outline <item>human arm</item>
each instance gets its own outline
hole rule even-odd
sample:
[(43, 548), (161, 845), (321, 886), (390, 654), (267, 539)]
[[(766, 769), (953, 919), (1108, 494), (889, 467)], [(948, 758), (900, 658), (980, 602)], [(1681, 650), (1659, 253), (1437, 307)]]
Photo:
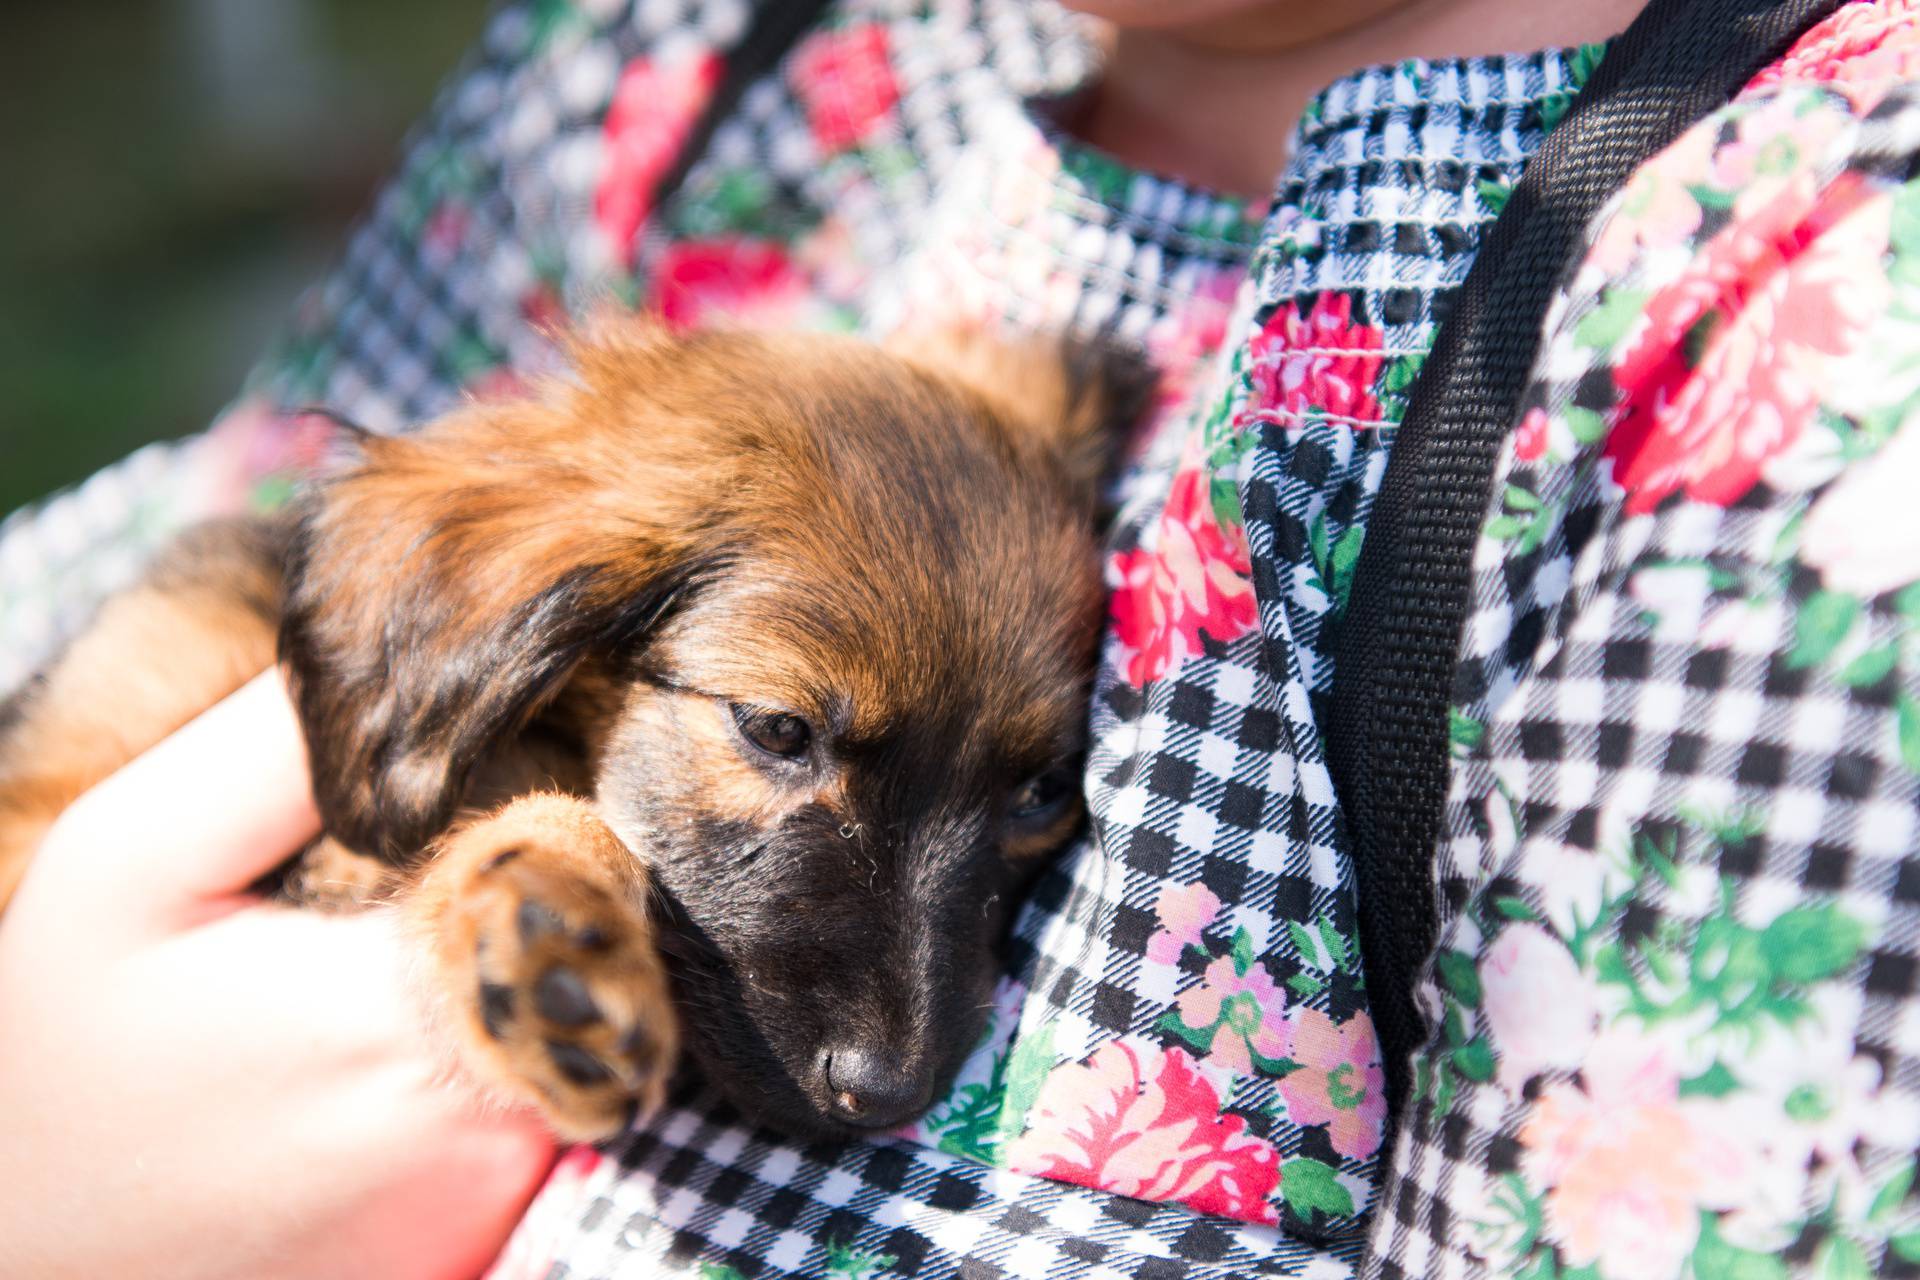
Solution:
[(551, 1143), (529, 1118), (490, 1111), (446, 1077), (442, 1054), (409, 988), (409, 943), (385, 911), (329, 916), (260, 904), (245, 887), (318, 831), (297, 725), (278, 675), (263, 676), (88, 793), (54, 827), (0, 926), (0, 1181), (0, 1274), (35, 1275), (467, 1277), (487, 1264), (551, 1162)]

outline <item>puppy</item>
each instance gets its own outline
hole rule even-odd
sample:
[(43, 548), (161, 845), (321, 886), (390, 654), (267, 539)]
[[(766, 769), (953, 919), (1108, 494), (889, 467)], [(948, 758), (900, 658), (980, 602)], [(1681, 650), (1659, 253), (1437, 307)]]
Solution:
[(416, 925), (465, 1061), (483, 1081), (538, 1107), (564, 1138), (603, 1139), (657, 1100), (683, 1040), (703, 1074), (755, 1118), (813, 1136), (896, 1126), (927, 1108), (980, 1033), (1010, 905), (1082, 818), (1077, 778), (1100, 613), (1095, 497), (1115, 428), (1138, 398), (1113, 362), (1070, 359), (1059, 345), (939, 337), (885, 351), (849, 338), (714, 333), (680, 338), (638, 322), (605, 322), (570, 347), (570, 371), (521, 401), (468, 405), (411, 437), (360, 437), (355, 462), (315, 487), (291, 518), (229, 522), (192, 530), (140, 585), (106, 603), (97, 620), (0, 720), (0, 906), (53, 818), (81, 791), (274, 661), (282, 662), (295, 693), (327, 836), (287, 872), (281, 892), (306, 903), (391, 901)]

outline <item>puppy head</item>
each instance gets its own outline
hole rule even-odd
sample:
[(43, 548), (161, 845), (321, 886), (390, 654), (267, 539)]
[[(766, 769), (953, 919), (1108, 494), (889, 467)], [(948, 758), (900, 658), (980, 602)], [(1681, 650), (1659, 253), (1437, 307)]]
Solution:
[(560, 693), (583, 727), (603, 815), (655, 875), (688, 1041), (709, 1077), (760, 1117), (817, 1133), (890, 1126), (924, 1109), (979, 1033), (994, 969), (993, 951), (1020, 887), (1079, 822), (1077, 767), (1100, 611), (1092, 491), (1116, 407), (1087, 364), (969, 341), (889, 354), (847, 339), (716, 334), (674, 340), (648, 328), (603, 329), (573, 353), (577, 375), (524, 404), (471, 409), (411, 439), (368, 441), (365, 461), (318, 494), (294, 565), (284, 642), (309, 734), (321, 804), (332, 830), (359, 847), (399, 855), (425, 845), (453, 814), (472, 764)]

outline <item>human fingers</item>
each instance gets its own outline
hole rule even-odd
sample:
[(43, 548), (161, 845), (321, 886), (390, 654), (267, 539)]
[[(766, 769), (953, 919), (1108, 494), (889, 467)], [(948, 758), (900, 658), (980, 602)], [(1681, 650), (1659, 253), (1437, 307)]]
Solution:
[(248, 886), (319, 832), (299, 725), (278, 670), (264, 673), (83, 795), (53, 826), (21, 889), (20, 896), (85, 891), (90, 918), (110, 917), (118, 924), (177, 928), (229, 910)]

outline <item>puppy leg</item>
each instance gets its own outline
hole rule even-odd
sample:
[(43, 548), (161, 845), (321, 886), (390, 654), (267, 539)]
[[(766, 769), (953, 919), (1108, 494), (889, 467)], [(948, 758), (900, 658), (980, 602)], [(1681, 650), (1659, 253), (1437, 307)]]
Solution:
[(467, 1062), (484, 1081), (536, 1106), (564, 1138), (595, 1141), (616, 1134), (640, 1108), (658, 1105), (679, 1039), (664, 971), (645, 906), (650, 883), (645, 868), (580, 799), (550, 793), (527, 796), (443, 839), (419, 886), (402, 904), (425, 934), (438, 991), (452, 1010)]
[(406, 872), (401, 866), (352, 851), (332, 838), (323, 836), (285, 867), (257, 887), (279, 899), (299, 906), (328, 911), (351, 911), (387, 899), (405, 884)]

